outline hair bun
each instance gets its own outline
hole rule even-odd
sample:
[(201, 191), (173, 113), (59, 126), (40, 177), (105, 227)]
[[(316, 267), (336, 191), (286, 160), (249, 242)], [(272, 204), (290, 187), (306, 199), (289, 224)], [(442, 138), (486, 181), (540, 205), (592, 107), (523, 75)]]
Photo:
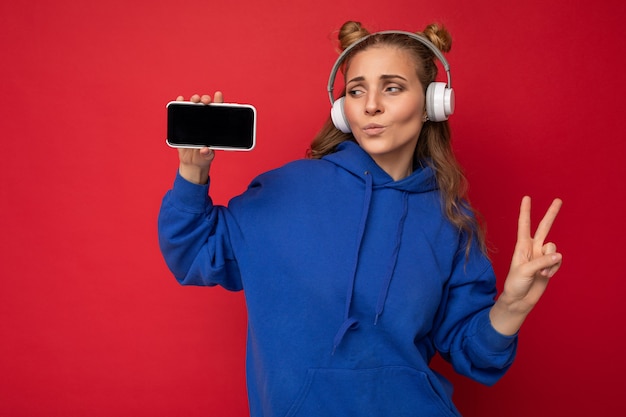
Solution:
[(440, 51), (445, 52), (449, 52), (451, 48), (452, 44), (452, 40), (451, 36), (448, 31), (444, 27), (434, 23), (427, 26), (421, 34), (433, 43)]
[(338, 37), (340, 50), (344, 50), (358, 40), (370, 34), (368, 30), (362, 27), (361, 22), (351, 21), (346, 21), (342, 26), (339, 31)]

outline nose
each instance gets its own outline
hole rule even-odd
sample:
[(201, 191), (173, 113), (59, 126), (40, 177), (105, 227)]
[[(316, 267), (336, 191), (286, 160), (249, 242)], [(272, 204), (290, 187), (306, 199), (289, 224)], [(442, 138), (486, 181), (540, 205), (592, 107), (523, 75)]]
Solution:
[(383, 112), (383, 108), (381, 98), (377, 92), (372, 92), (367, 95), (367, 99), (365, 105), (365, 114), (372, 115)]

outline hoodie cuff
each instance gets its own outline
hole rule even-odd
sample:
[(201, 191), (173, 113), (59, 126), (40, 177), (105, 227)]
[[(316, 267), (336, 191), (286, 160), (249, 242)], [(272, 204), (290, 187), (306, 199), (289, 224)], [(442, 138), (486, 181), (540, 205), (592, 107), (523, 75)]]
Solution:
[(517, 333), (511, 336), (503, 335), (494, 329), (489, 318), (489, 311), (487, 310), (480, 317), (477, 324), (477, 332), (475, 336), (475, 339), (479, 345), (483, 347), (486, 351), (490, 351), (493, 353), (497, 353), (505, 351), (511, 348), (511, 345), (515, 344), (518, 337)]
[(208, 194), (210, 179), (207, 185), (196, 184), (186, 180), (177, 172), (173, 187), (171, 191), (172, 203), (179, 208), (189, 212), (197, 213), (201, 213), (205, 212), (207, 207), (211, 206), (212, 202)]

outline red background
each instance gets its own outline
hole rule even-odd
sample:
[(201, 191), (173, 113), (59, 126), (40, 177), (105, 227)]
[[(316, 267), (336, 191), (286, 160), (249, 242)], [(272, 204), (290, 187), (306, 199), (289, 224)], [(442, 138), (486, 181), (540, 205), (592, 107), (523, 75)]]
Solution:
[[(242, 191), (255, 175), (301, 156), (329, 112), (325, 84), (336, 55), (333, 32), (347, 19), (357, 19), (373, 29), (421, 30), (430, 21), (445, 22), (454, 39), (450, 60), (458, 110), (451, 120), (457, 152), (471, 182), (470, 197), (485, 218), (501, 286), (515, 239), (517, 209), (523, 194), (533, 195), (535, 221), (557, 195), (566, 202), (551, 235), (565, 256), (565, 264), (523, 329), (517, 362), (501, 382), (491, 389), (454, 375), (455, 400), (465, 416), (626, 416), (623, 398), (626, 367), (623, 320), (626, 315), (624, 272), (618, 266), (624, 257), (626, 152), (624, 129), (626, 3), (620, 0), (494, 2), (490, 0), (444, 0), (435, 2), (322, 0), (301, 3), (276, 0), (182, 1), (32, 1), (0, 3), (0, 176), (0, 414), (8, 416), (243, 416), (247, 414), (244, 378), (245, 311), (243, 296), (218, 289), (181, 288), (167, 270), (157, 247), (156, 218), (162, 195), (173, 182), (178, 155), (165, 145), (165, 103), (179, 94), (224, 90), (228, 101), (253, 103), (258, 109), (258, 148), (252, 153), (220, 153), (213, 169), (215, 201), (222, 203)], [(449, 368), (438, 360), (437, 366), (450, 376)]]

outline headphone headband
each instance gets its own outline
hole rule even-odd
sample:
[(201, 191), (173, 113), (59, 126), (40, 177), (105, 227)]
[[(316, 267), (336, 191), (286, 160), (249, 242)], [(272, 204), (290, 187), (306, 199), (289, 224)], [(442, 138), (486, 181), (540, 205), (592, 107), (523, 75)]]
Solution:
[(446, 59), (438, 48), (434, 44), (424, 37), (411, 32), (401, 31), (395, 31), (383, 31), (370, 34), (359, 39), (349, 46), (340, 54), (331, 71), (328, 83), (327, 89), (331, 105), (336, 101), (333, 94), (335, 78), (339, 68), (350, 52), (358, 45), (367, 39), (375, 35), (396, 34), (405, 35), (421, 43), (433, 52), (433, 53), (442, 64), (447, 74), (447, 88), (452, 89), (450, 67)]

